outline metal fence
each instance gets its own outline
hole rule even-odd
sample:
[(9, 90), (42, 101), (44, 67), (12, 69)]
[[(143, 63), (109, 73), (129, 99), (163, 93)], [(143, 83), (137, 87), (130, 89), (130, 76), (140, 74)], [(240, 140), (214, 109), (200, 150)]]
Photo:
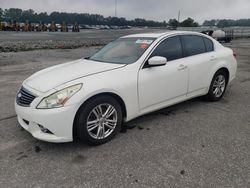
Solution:
[(222, 28), (224, 29), (213, 27), (214, 28), (208, 27), (181, 27), (177, 28), (177, 30), (184, 31), (192, 31), (201, 32), (205, 30), (215, 30), (220, 29), (225, 31), (226, 32), (231, 32), (233, 33), (233, 37), (236, 38), (246, 38), (250, 37), (250, 27), (232, 27)]

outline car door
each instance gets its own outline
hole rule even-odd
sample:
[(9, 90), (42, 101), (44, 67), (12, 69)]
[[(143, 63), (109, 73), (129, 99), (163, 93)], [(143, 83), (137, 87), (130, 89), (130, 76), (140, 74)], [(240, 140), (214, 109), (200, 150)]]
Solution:
[(214, 52), (213, 42), (207, 38), (201, 37), (203, 36), (189, 35), (183, 35), (185, 36), (181, 36), (186, 61), (188, 63), (189, 73), (189, 80), (188, 93), (198, 92), (208, 87), (207, 82), (210, 72), (213, 63), (216, 59)]
[(143, 68), (139, 70), (138, 82), (139, 104), (141, 110), (148, 108), (154, 105), (159, 106), (165, 102), (187, 94), (188, 82), (188, 72), (187, 65), (183, 57), (183, 53), (181, 41), (179, 36), (174, 36), (164, 40), (157, 46), (148, 59), (155, 56), (161, 56), (167, 58), (167, 64), (163, 66), (150, 67), (146, 62)]

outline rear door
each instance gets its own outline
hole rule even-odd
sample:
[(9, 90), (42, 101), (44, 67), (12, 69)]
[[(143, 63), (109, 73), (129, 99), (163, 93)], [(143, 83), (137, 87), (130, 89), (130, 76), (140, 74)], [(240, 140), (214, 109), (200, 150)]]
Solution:
[(190, 93), (198, 91), (208, 87), (207, 84), (207, 80), (209, 76), (209, 73), (212, 67), (214, 61), (215, 62), (216, 61), (216, 57), (214, 53), (214, 49), (213, 42), (209, 39), (201, 36), (193, 35), (185, 35), (181, 36), (184, 49), (185, 59), (188, 63), (189, 73), (189, 78), (188, 93)]

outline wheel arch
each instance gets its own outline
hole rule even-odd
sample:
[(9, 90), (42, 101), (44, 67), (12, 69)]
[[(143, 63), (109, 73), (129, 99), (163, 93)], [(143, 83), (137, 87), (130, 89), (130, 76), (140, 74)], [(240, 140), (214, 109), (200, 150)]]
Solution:
[(230, 77), (230, 73), (228, 69), (229, 68), (223, 67), (220, 68), (216, 71), (214, 75), (219, 71), (224, 71), (226, 73), (227, 79), (227, 84), (229, 81)]
[(206, 93), (207, 92), (208, 92), (211, 85), (213, 79), (215, 75), (218, 71), (222, 70), (226, 73), (227, 77), (227, 85), (230, 79), (230, 72), (228, 67), (224, 66), (220, 66), (218, 67), (217, 67), (211, 71), (210, 76), (209, 74), (209, 79), (207, 81), (207, 87), (208, 85)]
[[(205, 94), (205, 99), (207, 99), (209, 101), (214, 102), (220, 100), (223, 96), (226, 90), (227, 85), (229, 82), (230, 77), (230, 73), (228, 69), (229, 68), (223, 67), (219, 67), (221, 68), (215, 69), (218, 71), (215, 71), (212, 77), (209, 88), (208, 88), (206, 96)], [(226, 83), (225, 88), (223, 92), (220, 96), (214, 96), (213, 91), (213, 83), (215, 78), (216, 78), (215, 76), (220, 72), (223, 71), (226, 75)]]
[(227, 77), (227, 81), (229, 81), (230, 77), (230, 72), (228, 67), (224, 65), (220, 65), (222, 66), (214, 67), (210, 74), (208, 81), (208, 83), (209, 87), (211, 83), (213, 79), (213, 78), (217, 72), (222, 70), (223, 71), (226, 73)]
[(123, 120), (124, 122), (124, 120), (127, 116), (127, 111), (125, 103), (123, 99), (118, 95), (114, 93), (110, 92), (105, 92), (97, 94), (96, 94), (90, 97), (81, 104), (76, 113), (74, 118), (73, 127), (73, 139), (75, 139), (77, 134), (76, 133), (76, 125), (75, 127), (76, 122), (75, 122), (77, 117), (79, 114), (80, 109), (86, 105), (89, 101), (101, 96), (108, 96), (112, 97), (117, 100), (117, 102), (121, 105)]

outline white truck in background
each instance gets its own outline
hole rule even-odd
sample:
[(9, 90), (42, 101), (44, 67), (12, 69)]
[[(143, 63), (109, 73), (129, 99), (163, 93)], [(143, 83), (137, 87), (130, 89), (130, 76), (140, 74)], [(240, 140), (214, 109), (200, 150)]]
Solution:
[(210, 30), (202, 31), (202, 33), (206, 34), (212, 37), (218, 41), (221, 42), (230, 43), (233, 38), (233, 30), (228, 30), (224, 31), (219, 29), (217, 30)]

